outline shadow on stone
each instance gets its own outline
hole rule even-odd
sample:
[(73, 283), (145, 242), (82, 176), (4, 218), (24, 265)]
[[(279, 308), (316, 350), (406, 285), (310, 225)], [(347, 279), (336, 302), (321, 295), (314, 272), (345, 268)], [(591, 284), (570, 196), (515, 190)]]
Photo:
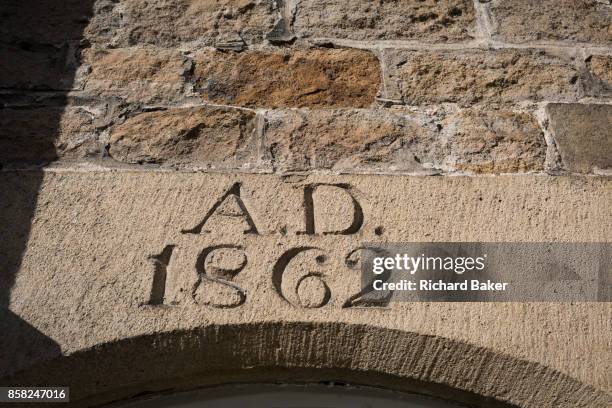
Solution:
[[(27, 305), (27, 299), (11, 299), (11, 293), (27, 247), (32, 220), (36, 209), (38, 193), (44, 178), (43, 167), (57, 158), (55, 143), (58, 135), (63, 111), (67, 103), (67, 96), (72, 87), (78, 63), (79, 48), (83, 45), (83, 33), (93, 13), (93, 0), (20, 0), (0, 3), (0, 97), (0, 380), (35, 363), (55, 358), (61, 354), (60, 345), (8, 308), (12, 304)], [(46, 265), (36, 265), (41, 269)]]

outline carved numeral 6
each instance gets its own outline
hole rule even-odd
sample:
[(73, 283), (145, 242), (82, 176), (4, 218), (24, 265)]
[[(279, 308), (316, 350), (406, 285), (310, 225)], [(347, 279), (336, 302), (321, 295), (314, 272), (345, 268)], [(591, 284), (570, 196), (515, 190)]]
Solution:
[(275, 265), (273, 271), (273, 283), (279, 295), (288, 302), (296, 306), (300, 306), (306, 308), (319, 308), (325, 306), (330, 301), (331, 295), (331, 291), (324, 279), (325, 277), (324, 265), (327, 259), (322, 250), (315, 247), (298, 247), (290, 250), (284, 253), (279, 259)]

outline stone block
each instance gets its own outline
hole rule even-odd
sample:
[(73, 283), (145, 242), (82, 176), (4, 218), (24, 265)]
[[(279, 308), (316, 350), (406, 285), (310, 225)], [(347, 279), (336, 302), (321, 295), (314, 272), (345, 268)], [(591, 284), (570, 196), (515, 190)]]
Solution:
[(537, 101), (545, 99), (563, 100), (576, 98), (578, 73), (569, 57), (540, 51), (503, 49), (497, 50), (480, 50), (474, 49), (458, 51), (388, 51), (386, 56), (388, 69), (387, 80), (387, 98), (399, 100), (411, 105), (451, 102), (467, 105), (482, 102), (492, 103), (499, 102)]
[(108, 4), (107, 8), (89, 26), (86, 34), (90, 42), (103, 44), (109, 42), (115, 46), (126, 46), (148, 44), (164, 47), (176, 47), (187, 42), (196, 46), (222, 46), (230, 42), (240, 46), (262, 42), (267, 32), (271, 31), (278, 16), (276, 2), (269, 0), (156, 0), (150, 1), (126, 0)]
[(432, 115), (403, 111), (399, 109), (354, 110), (350, 109), (326, 110), (302, 110), (269, 111), (266, 115), (266, 123), (264, 135), (264, 148), (273, 168), (280, 172), (327, 170), (349, 173), (371, 172), (388, 173), (432, 174), (441, 171), (462, 171), (474, 173), (517, 173), (542, 171), (546, 155), (546, 145), (543, 133), (534, 117), (527, 113), (500, 110), (468, 109), (448, 114)]
[[(21, 1), (3, 1), (0, 5), (0, 14), (2, 21), (0, 28), (0, 34), (3, 41), (8, 43), (45, 44), (53, 44), (57, 45), (67, 42), (78, 42), (83, 38), (84, 32), (96, 10), (93, 0), (25, 0)], [(110, 3), (110, 0), (102, 0), (97, 3)]]
[(449, 167), (456, 170), (477, 173), (513, 173), (534, 172), (543, 171), (546, 154), (546, 144), (543, 133), (534, 117), (528, 113), (482, 109), (467, 109), (452, 115), (443, 122), (446, 128), (445, 149), (447, 153), (444, 162), (445, 167)]
[(587, 60), (587, 66), (591, 75), (591, 79), (595, 81), (592, 85), (594, 89), (595, 95), (600, 94), (612, 93), (612, 56), (606, 55), (592, 55)]
[(476, 19), (472, 0), (407, 0), (375, 2), (367, 0), (344, 1), (340, 0), (313, 0), (299, 2), (296, 9), (294, 26), (296, 34), (300, 37), (353, 39), (358, 40), (417, 40), (427, 42), (456, 42), (470, 39)]
[(71, 61), (69, 48), (65, 46), (61, 47), (43, 46), (33, 46), (23, 43), (17, 46), (7, 45), (0, 45), (0, 89), (45, 90), (64, 91), (73, 89), (74, 76), (77, 66)]
[(27, 109), (0, 109), (0, 163), (25, 164), (41, 164), (61, 158), (70, 160), (82, 158), (99, 153), (100, 149), (97, 143), (93, 115), (82, 107), (74, 106), (66, 107), (42, 107)]
[(195, 58), (196, 62), (194, 75), (196, 90), (206, 100), (214, 103), (250, 107), (366, 107), (374, 103), (380, 84), (379, 62), (375, 55), (367, 51), (348, 49), (312, 49), (289, 51), (258, 51), (242, 53), (212, 51), (199, 53)]
[(606, 44), (612, 43), (612, 4), (599, 0), (543, 0), (539, 1), (525, 0), (492, 0), (491, 8), (497, 27), (496, 38), (512, 43), (523, 43), (533, 41), (550, 41), (587, 42)]
[(149, 163), (173, 165), (182, 165), (187, 164), (192, 167), (225, 168), (251, 167), (256, 160), (255, 127), (255, 116), (253, 112), (236, 109), (216, 107), (188, 107), (140, 113), (128, 119), (123, 123), (114, 127), (111, 131), (109, 153), (116, 160), (128, 163)]
[(266, 114), (264, 145), (272, 167), (281, 172), (302, 171), (317, 169), (332, 169), (337, 171), (356, 172), (362, 171), (423, 173), (430, 172), (420, 164), (432, 161), (433, 154), (440, 145), (436, 143), (437, 131), (434, 123), (425, 123), (417, 117), (395, 114), (383, 109), (369, 110), (340, 109), (336, 110), (303, 110), (292, 110), (271, 111)]
[(612, 105), (596, 104), (589, 105), (585, 104), (550, 104), (546, 110), (550, 121), (549, 125), (565, 169), (571, 172), (588, 173), (598, 169), (612, 169)]
[(86, 78), (85, 91), (103, 98), (108, 97), (118, 97), (128, 102), (145, 103), (156, 103), (173, 101), (181, 98), (184, 90), (185, 77), (192, 69), (192, 62), (178, 51), (147, 48), (148, 49), (130, 48), (126, 49), (106, 50), (87, 49), (83, 52), (83, 64), (87, 64), (89, 72)]

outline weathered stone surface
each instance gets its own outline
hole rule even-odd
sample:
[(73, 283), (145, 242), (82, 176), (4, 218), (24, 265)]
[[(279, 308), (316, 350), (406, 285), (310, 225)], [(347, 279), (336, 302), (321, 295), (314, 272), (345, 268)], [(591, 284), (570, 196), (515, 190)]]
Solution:
[(579, 42), (612, 43), (612, 5), (601, 0), (545, 0), (536, 2), (529, 0), (493, 0), (491, 4), (493, 15), (496, 21), (497, 29), (497, 37), (508, 42), (519, 43), (531, 41), (540, 41), (553, 40)]
[(594, 104), (590, 105), (576, 104), (550, 104), (546, 108), (550, 121), (550, 128), (561, 157), (565, 169), (572, 172), (589, 173), (596, 169), (612, 169), (612, 105)]
[(180, 165), (186, 163), (193, 167), (230, 168), (252, 167), (256, 161), (255, 124), (255, 116), (253, 112), (229, 108), (211, 107), (192, 107), (188, 108), (178, 108), (142, 113), (128, 119), (122, 124), (115, 127), (111, 130), (109, 153), (114, 159), (129, 163), (150, 163)]
[(445, 166), (458, 170), (480, 173), (507, 173), (537, 171), (543, 171), (546, 154), (546, 144), (543, 133), (534, 117), (527, 113), (520, 113), (505, 111), (468, 109), (461, 111), (451, 116), (444, 121), (447, 137), (445, 144), (447, 153), (444, 162)]
[(100, 157), (104, 148), (99, 141), (96, 126), (96, 116), (99, 112), (92, 112), (88, 107), (72, 106), (67, 106), (62, 112), (59, 124), (59, 133), (55, 140), (56, 151), (58, 152), (58, 156), (65, 160), (79, 160), (89, 157)]
[(592, 74), (596, 79), (600, 81), (605, 88), (612, 89), (612, 56), (600, 55), (593, 55), (588, 59), (587, 64)]
[[(48, 44), (58, 44), (66, 42), (78, 42), (82, 39), (84, 31), (94, 13), (94, 0), (47, 0), (43, 1), (37, 0), (25, 0), (21, 1), (3, 1), (0, 5), (0, 14), (2, 21), (0, 28), (0, 36), (4, 41), (13, 42)], [(102, 0), (97, 3), (106, 3), (110, 0)]]
[(312, 50), (248, 52), (244, 53), (222, 52), (202, 52), (197, 55), (194, 76), (197, 89), (205, 100), (217, 103), (253, 107), (367, 107), (374, 102), (380, 83), (379, 61), (371, 52), (349, 49), (312, 49)]
[(67, 160), (79, 158), (97, 154), (100, 149), (97, 144), (92, 115), (83, 108), (71, 106), (66, 108), (60, 107), (45, 107), (26, 109), (0, 109), (0, 163), (30, 164), (38, 164), (52, 161), (60, 157)]
[[(200, 46), (215, 46), (234, 39), (240, 42), (249, 44), (261, 42), (267, 32), (271, 30), (278, 15), (274, 0), (156, 0), (150, 1), (126, 0), (108, 4), (104, 13), (100, 13), (100, 18), (94, 20), (87, 30), (87, 38), (94, 43), (109, 43), (115, 46), (124, 46), (140, 44), (153, 44), (164, 47), (176, 47), (185, 42)], [(102, 22), (110, 23), (112, 27), (103, 27)]]
[(339, 0), (326, 1), (320, 0), (299, 2), (296, 9), (294, 25), (296, 34), (301, 37), (336, 38), (345, 38), (361, 40), (383, 39), (388, 40), (403, 39), (433, 42), (459, 41), (469, 39), (471, 31), (475, 23), (475, 14), (472, 0), (403, 0), (387, 2), (374, 2), (366, 0), (343, 1)]
[(32, 109), (25, 110), (15, 109), (1, 109), (0, 114), (0, 141), (1, 145), (0, 162), (4, 163), (11, 162), (42, 162), (54, 160), (57, 156), (54, 145), (54, 140), (58, 132), (58, 125), (61, 109), (48, 110)]
[(429, 173), (440, 171), (464, 171), (476, 173), (506, 173), (543, 171), (546, 154), (546, 145), (543, 133), (534, 117), (530, 114), (501, 110), (467, 109), (441, 117), (383, 109), (371, 110), (293, 110), (273, 111), (267, 112), (264, 142), (267, 158), (274, 169), (280, 173), (321, 169), (329, 169), (340, 172)]
[[(314, 378), (359, 379), (385, 387), (412, 390), (427, 384), (429, 392), (459, 391), (484, 398), (483, 407), (500, 400), (520, 407), (605, 407), (610, 405), (609, 358), (609, 323), (612, 316), (611, 303), (391, 303), (386, 307), (345, 307), (346, 300), (359, 291), (360, 271), (346, 266), (345, 256), (365, 242), (438, 241), (531, 241), (606, 242), (612, 239), (609, 217), (612, 190), (609, 179), (592, 177), (449, 177), (315, 176), (287, 180), (274, 176), (172, 172), (73, 172), (65, 171), (40, 174), (0, 172), (0, 223), (9, 236), (0, 245), (10, 244), (26, 227), (27, 247), (13, 276), (1, 275), (0, 291), (12, 313), (22, 319), (21, 326), (0, 318), (0, 353), (0, 376), (2, 384), (69, 383), (73, 402), (92, 405), (125, 398), (146, 390), (179, 389), (222, 383)], [(329, 191), (313, 198), (314, 228), (352, 224), (350, 191), (363, 209), (363, 225), (353, 234), (305, 234), (304, 189), (323, 183)], [(287, 283), (307, 271), (320, 272), (332, 295), (321, 308), (311, 292)], [(224, 243), (246, 256), (220, 266), (224, 271), (203, 269), (216, 257), (203, 258), (202, 251)], [(23, 333), (27, 326), (54, 341), (58, 349), (46, 356), (27, 354), (33, 337)], [(316, 246), (296, 262), (314, 269), (302, 269), (289, 263), (282, 274), (275, 266), (284, 252)], [(150, 304), (155, 278), (159, 266), (165, 266), (165, 288), (161, 286), (163, 304)], [(32, 188), (39, 192), (35, 210), (29, 215), (13, 204), (31, 200)], [(202, 294), (215, 295), (212, 304), (196, 303), (200, 285), (213, 285)], [(340, 211), (331, 193), (350, 203), (347, 210)], [(202, 223), (219, 202), (200, 232), (184, 232)], [(246, 210), (256, 231), (247, 224)]]
[(393, 114), (386, 110), (343, 110), (295, 110), (271, 111), (266, 114), (266, 124), (264, 145), (273, 168), (280, 172), (303, 171), (318, 169), (333, 169), (338, 171), (423, 172), (427, 171), (420, 163), (430, 162), (440, 144), (436, 142), (437, 129), (434, 123), (423, 123), (419, 118)]
[(192, 62), (178, 51), (157, 49), (127, 48), (129, 49), (103, 50), (88, 49), (83, 54), (83, 64), (88, 64), (90, 72), (87, 76), (85, 90), (103, 97), (109, 97), (114, 96), (122, 98), (126, 101), (140, 103), (152, 103), (167, 102), (180, 99), (184, 91), (185, 77), (193, 68)]
[(0, 44), (0, 88), (31, 90), (73, 90), (74, 73), (76, 69), (75, 64), (70, 61), (68, 47), (62, 47), (58, 48), (45, 46), (33, 47), (23, 44), (19, 46), (5, 46)]
[[(563, 166), (573, 173), (612, 168), (611, 105), (559, 105), (582, 96), (605, 102), (610, 89), (610, 0), (389, 0), (383, 1), (259, 0), (3, 0), (0, 11), (0, 385), (70, 385), (73, 406), (99, 406), (140, 395), (233, 383), (345, 381), (402, 391), (426, 392), (481, 407), (504, 405), (526, 408), (609, 408), (612, 404), (610, 328), (612, 303), (390, 303), (381, 308), (360, 301), (359, 249), (367, 242), (427, 241), (612, 242), (612, 179), (592, 176), (402, 177), (396, 173), (459, 172), (473, 173), (542, 172), (546, 148), (541, 129), (530, 113), (548, 104), (549, 159), (558, 148)], [(354, 49), (305, 49), (312, 39), (329, 36), (385, 55), (390, 74), (381, 87), (381, 65), (373, 52)], [(163, 166), (117, 166), (110, 160), (80, 165), (103, 150), (122, 163), (154, 163)], [(491, 27), (495, 49), (464, 48), (476, 28), (481, 45)], [(11, 171), (13, 167), (59, 160), (66, 160), (43, 170)], [(382, 97), (413, 106), (376, 107), (375, 96), (382, 87)], [(396, 172), (391, 176), (320, 174), (350, 172)], [(512, 50), (500, 42), (541, 42)], [(269, 163), (282, 176), (245, 174), (270, 170)], [(567, 47), (541, 44), (561, 40)], [(212, 51), (214, 47), (243, 53)]]
[(525, 100), (537, 101), (546, 98), (554, 100), (574, 100), (576, 96), (578, 73), (569, 58), (539, 51), (499, 49), (486, 51), (473, 49), (460, 51), (388, 51), (387, 57), (388, 74), (387, 95), (388, 99), (400, 99), (405, 103), (413, 105), (446, 102), (469, 104), (480, 102), (513, 102)]

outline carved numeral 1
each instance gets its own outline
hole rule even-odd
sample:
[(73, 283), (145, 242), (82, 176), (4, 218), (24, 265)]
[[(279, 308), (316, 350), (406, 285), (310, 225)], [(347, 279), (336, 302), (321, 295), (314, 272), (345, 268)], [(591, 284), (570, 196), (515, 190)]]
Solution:
[(167, 270), (175, 245), (167, 245), (159, 255), (150, 256), (150, 258), (154, 264), (154, 273), (152, 286), (148, 305), (160, 305), (164, 304), (166, 292)]

